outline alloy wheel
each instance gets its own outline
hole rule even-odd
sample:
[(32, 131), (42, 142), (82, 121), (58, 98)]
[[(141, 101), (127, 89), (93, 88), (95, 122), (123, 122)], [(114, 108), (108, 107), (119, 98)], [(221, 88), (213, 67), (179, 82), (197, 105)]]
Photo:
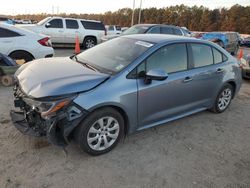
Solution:
[(221, 94), (218, 100), (218, 107), (220, 111), (222, 111), (226, 109), (230, 103), (230, 102), (232, 98), (232, 90), (229, 88), (225, 88), (221, 93)]
[(106, 149), (112, 146), (118, 138), (120, 129), (119, 126), (120, 128), (118, 121), (114, 118), (109, 116), (107, 117), (103, 117), (94, 122), (90, 127), (87, 136), (87, 142), (90, 148), (97, 151), (101, 151)]

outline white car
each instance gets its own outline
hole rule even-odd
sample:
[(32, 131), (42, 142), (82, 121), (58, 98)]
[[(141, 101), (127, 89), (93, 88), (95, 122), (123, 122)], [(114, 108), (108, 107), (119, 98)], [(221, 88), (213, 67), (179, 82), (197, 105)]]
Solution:
[(107, 25), (105, 26), (107, 33), (107, 35), (112, 35), (121, 34), (122, 32), (121, 27), (116, 25)]
[(76, 36), (78, 36), (80, 43), (84, 48), (88, 49), (101, 42), (101, 38), (105, 35), (106, 35), (106, 31), (104, 26), (102, 22), (98, 21), (91, 20), (77, 19), (72, 18), (52, 17), (48, 17), (34, 25), (20, 25), (20, 26), (38, 33), (41, 33), (50, 36), (53, 44), (53, 46), (71, 46), (75, 44)]
[(54, 54), (54, 50), (51, 46), (51, 42), (49, 37), (44, 35), (38, 34), (35, 33), (24, 29), (18, 28), (12, 25), (1, 23), (0, 24), (0, 53), (5, 54), (9, 56), (14, 59), (24, 59), (26, 62), (35, 59), (41, 58), (52, 57)]

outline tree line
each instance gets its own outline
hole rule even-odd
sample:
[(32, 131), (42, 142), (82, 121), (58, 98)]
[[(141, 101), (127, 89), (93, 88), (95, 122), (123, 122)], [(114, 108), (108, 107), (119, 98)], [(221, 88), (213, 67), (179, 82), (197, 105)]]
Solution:
[[(194, 6), (190, 7), (183, 5), (179, 5), (161, 8), (148, 8), (142, 9), (141, 14), (141, 23), (150, 23), (165, 24), (182, 26), (187, 28), (192, 31), (236, 31), (240, 33), (250, 34), (250, 6), (242, 6), (237, 4), (229, 8), (225, 8), (215, 9), (211, 10), (205, 7), (201, 6)], [(12, 18), (19, 19), (29, 19), (39, 21), (46, 17), (51, 16), (58, 16), (79, 18), (86, 19), (99, 20), (103, 22), (104, 24), (109, 25), (131, 26), (132, 9), (128, 8), (124, 8), (113, 12), (109, 11), (102, 14), (68, 14), (62, 13), (58, 15), (44, 14), (37, 14), (17, 15)], [(135, 9), (134, 18), (135, 22), (133, 23), (136, 24), (138, 19), (139, 13), (139, 9)]]

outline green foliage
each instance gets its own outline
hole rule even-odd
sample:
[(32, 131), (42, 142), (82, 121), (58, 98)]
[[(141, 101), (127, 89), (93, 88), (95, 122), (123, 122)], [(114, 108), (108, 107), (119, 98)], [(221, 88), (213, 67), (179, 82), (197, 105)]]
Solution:
[[(224, 8), (211, 10), (202, 6), (198, 7), (196, 6), (190, 7), (183, 5), (172, 6), (158, 9), (156, 8), (147, 8), (142, 10), (141, 23), (149, 23), (168, 24), (182, 26), (186, 27), (191, 30), (196, 31), (236, 31), (240, 33), (250, 33), (250, 6), (245, 7), (237, 4), (228, 9)], [(13, 17), (19, 19), (25, 19), (23, 18), (39, 21), (46, 17), (51, 16), (55, 16), (72, 17), (85, 19), (100, 20), (106, 25), (113, 24), (111, 25), (129, 26), (131, 25), (132, 9), (128, 8), (124, 8), (114, 12), (106, 12), (103, 14), (67, 14), (63, 13), (58, 15), (45, 14), (25, 15), (18, 15)], [(138, 19), (139, 9), (135, 9), (134, 25), (136, 24)]]

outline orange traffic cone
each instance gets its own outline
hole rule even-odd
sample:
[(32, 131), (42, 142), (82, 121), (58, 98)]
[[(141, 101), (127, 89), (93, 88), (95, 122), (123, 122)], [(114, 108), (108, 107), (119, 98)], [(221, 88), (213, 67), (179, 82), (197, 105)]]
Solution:
[(80, 49), (80, 45), (78, 35), (76, 35), (75, 46), (75, 54), (79, 54), (81, 52)]
[(240, 52), (238, 54), (238, 59), (241, 59), (243, 56), (243, 49), (240, 49)]

